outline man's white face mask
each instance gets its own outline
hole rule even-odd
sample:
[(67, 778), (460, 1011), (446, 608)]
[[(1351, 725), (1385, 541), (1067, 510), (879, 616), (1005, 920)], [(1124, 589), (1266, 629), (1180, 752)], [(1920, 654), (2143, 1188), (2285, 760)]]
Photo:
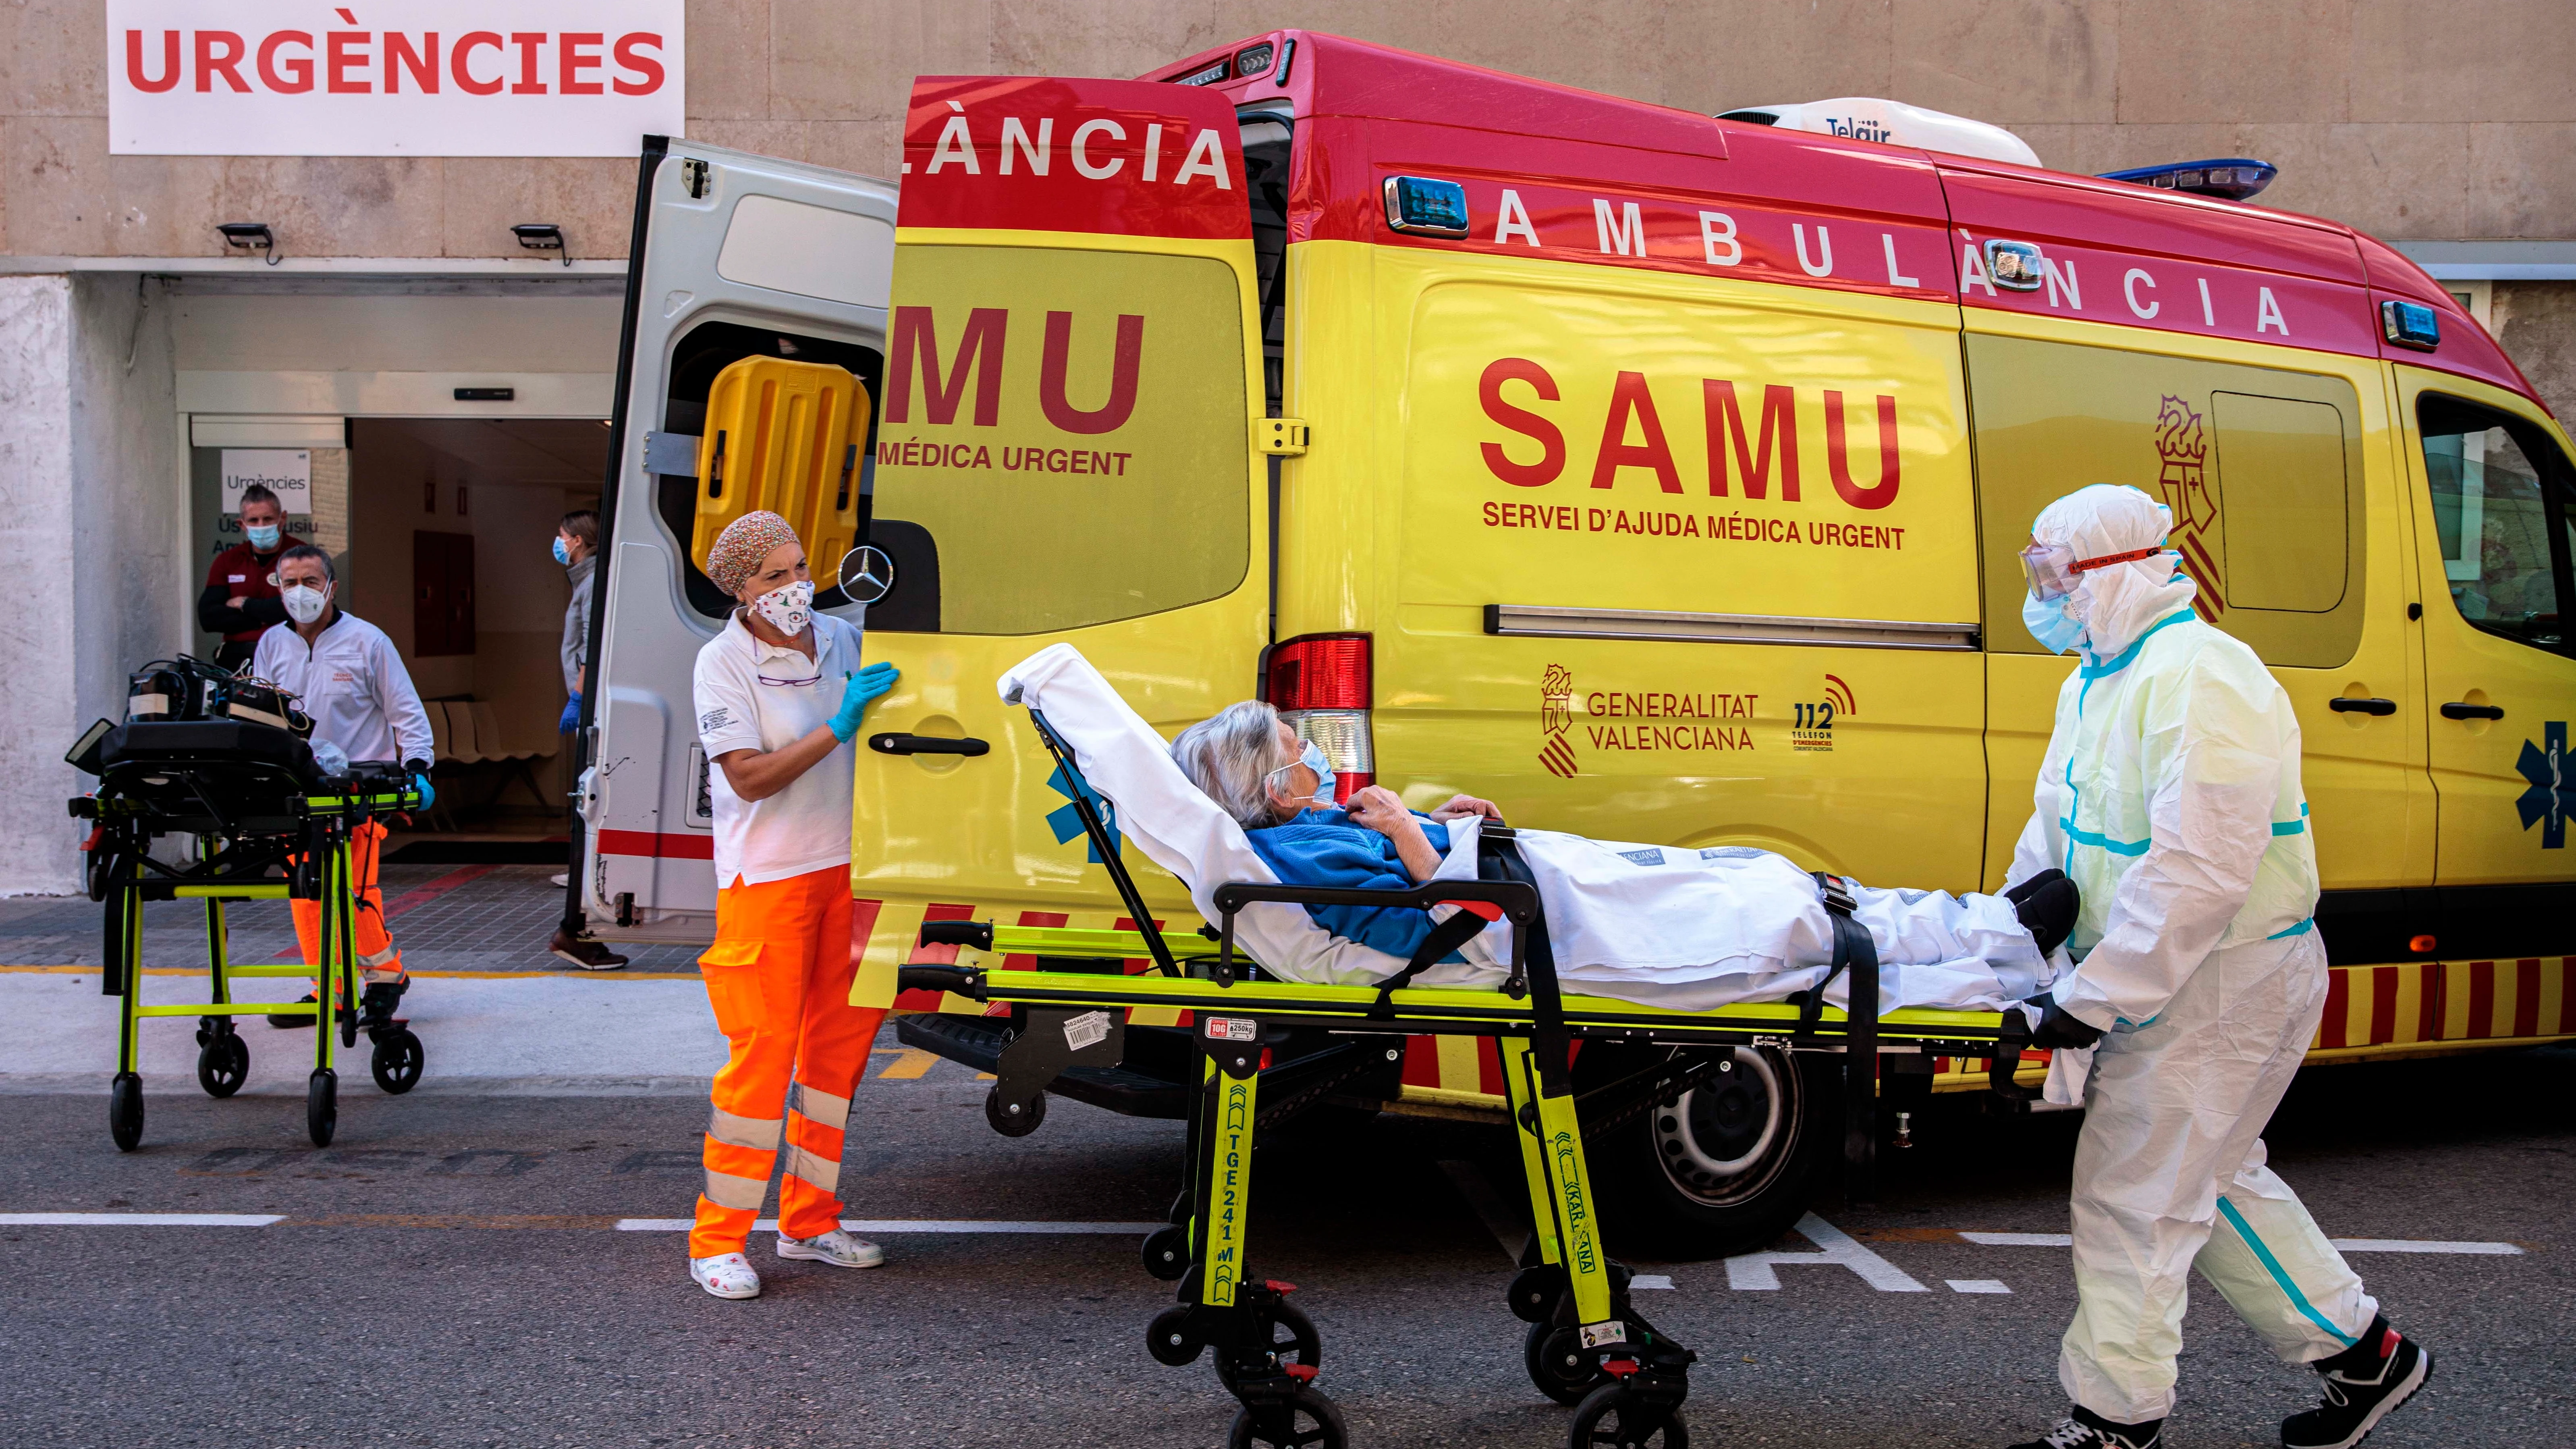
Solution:
[(298, 584), (285, 587), (281, 592), (281, 601), (290, 618), (298, 624), (308, 624), (320, 618), (326, 609), (330, 595), (329, 587), (315, 588), (308, 585)]

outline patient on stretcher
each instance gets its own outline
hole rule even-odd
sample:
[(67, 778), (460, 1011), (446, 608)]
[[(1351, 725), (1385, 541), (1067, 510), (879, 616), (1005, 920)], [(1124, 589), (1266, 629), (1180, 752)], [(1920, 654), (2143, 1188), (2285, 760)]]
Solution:
[[(1785, 998), (1826, 978), (1833, 958), (1833, 932), (1817, 881), (1781, 855), (1745, 847), (1701, 849), (1637, 845), (1522, 829), (1515, 836), (1540, 890), (1558, 974), (1568, 990), (1690, 1010)], [(1480, 822), (1502, 818), (1493, 803), (1461, 795), (1426, 814), (1409, 811), (1392, 791), (1369, 786), (1336, 807), (1329, 763), (1262, 702), (1246, 700), (1185, 731), (1170, 749), (1183, 774), (1241, 827), (1251, 848), (1285, 885), (1405, 889), (1433, 879), (1475, 879)], [(1911, 1006), (1998, 1010), (2037, 991), (2053, 977), (2048, 958), (2071, 928), (2078, 905), (2072, 883), (2053, 871), (2004, 897), (1846, 885), (1879, 953), (1882, 1010)], [(1320, 905), (1305, 907), (1320, 928), (1402, 961), (1410, 958), (1452, 906), (1431, 909)], [(1422, 981), (1488, 985), (1500, 980), (1508, 939), (1499, 925), (1471, 940)], [(1845, 979), (1837, 975), (1824, 994), (1837, 1007), (1846, 1002)]]

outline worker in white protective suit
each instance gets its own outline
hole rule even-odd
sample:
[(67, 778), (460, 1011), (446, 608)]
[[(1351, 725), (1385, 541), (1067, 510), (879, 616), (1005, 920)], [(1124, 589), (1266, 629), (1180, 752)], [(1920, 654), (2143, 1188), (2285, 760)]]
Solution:
[(2300, 773), (2300, 734), (2289, 700), (2251, 649), (2196, 617), (2193, 585), (2166, 546), (2169, 511), (2135, 488), (2092, 485), (2041, 512), (2023, 557), (2030, 583), (2024, 620), (2051, 651), (2077, 650), (2083, 664), (2065, 683), (2011, 881), (2059, 867), (2078, 884), (2082, 908), (2068, 945), (2079, 965), (2041, 997), (2036, 1044), (2057, 1049), (2061, 1078), (2073, 1052), (2092, 1049), (2071, 1196), (2078, 1311), (2064, 1337), (2059, 1372), (2074, 1409), (2053, 1433), (2016, 1449), (2154, 1449), (2173, 1400), (2189, 1272), (2196, 1267), (2286, 1362), (2311, 1364), (2324, 1378), (2325, 1404), (2284, 1421), (2282, 1443), (2295, 1449), (2353, 1445), (2427, 1379), (2431, 1355), (2387, 1326), (2376, 1303), (2267, 1160), (2259, 1135), (2301, 1065), (2328, 991), (2327, 955), (2312, 918), (2319, 887)]

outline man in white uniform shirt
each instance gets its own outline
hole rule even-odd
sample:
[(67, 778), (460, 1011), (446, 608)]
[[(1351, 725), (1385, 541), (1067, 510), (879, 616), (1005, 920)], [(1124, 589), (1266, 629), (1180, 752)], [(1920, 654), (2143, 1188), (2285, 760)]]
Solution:
[[(337, 608), (335, 573), (327, 552), (302, 544), (282, 553), (276, 571), (289, 622), (274, 626), (258, 639), (251, 671), (298, 698), (314, 725), (312, 741), (337, 746), (351, 763), (400, 761), (414, 777), (425, 807), (432, 795), (427, 775), (434, 753), (433, 736), (421, 701), (395, 646), (381, 630)], [(368, 1013), (388, 1015), (407, 983), (400, 956), (386, 929), (378, 877), (384, 826), (371, 820), (355, 829), (350, 844), (352, 884), (360, 894), (354, 930)], [(317, 968), (321, 957), (319, 901), (289, 901), (305, 962)], [(270, 1015), (271, 1026), (309, 1026), (312, 1016)]]

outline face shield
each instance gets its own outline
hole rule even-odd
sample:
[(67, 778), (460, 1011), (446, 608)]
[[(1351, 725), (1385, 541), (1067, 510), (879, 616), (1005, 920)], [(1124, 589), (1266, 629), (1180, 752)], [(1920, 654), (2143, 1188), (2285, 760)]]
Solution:
[(2064, 545), (2046, 545), (2035, 541), (2019, 554), (2032, 598), (2045, 602), (2061, 599), (2074, 591), (2083, 573), (2117, 564), (2151, 558), (2167, 551), (2161, 544), (2144, 548), (2079, 560), (2071, 548)]

